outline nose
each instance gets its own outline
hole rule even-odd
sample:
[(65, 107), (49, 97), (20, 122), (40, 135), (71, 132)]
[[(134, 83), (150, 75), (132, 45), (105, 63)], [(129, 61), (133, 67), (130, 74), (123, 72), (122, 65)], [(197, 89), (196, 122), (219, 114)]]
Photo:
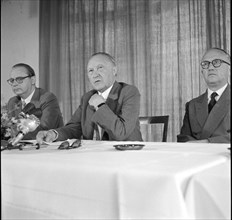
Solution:
[(93, 70), (92, 76), (94, 77), (94, 78), (99, 76), (98, 70)]
[(13, 86), (18, 85), (17, 80), (16, 82), (15, 78), (11, 84), (11, 86)]
[(208, 70), (209, 69), (215, 69), (215, 68), (212, 63), (211, 61), (209, 64)]

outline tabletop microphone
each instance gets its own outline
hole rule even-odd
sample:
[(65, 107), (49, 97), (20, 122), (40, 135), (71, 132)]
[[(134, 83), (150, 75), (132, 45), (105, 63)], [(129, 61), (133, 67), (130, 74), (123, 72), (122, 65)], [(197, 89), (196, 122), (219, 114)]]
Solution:
[(35, 110), (35, 105), (34, 104), (29, 102), (22, 110), (22, 112), (26, 114), (30, 114), (30, 110), (31, 112), (34, 108)]
[(21, 110), (23, 111), (19, 113), (19, 117), (24, 118), (26, 118), (26, 115), (32, 115), (32, 114), (39, 118), (42, 116), (42, 110), (40, 108), (36, 108), (34, 104), (33, 103), (29, 103)]
[(37, 117), (37, 118), (41, 118), (42, 114), (42, 110), (40, 108), (37, 108), (33, 109), (27, 113), (30, 115), (33, 115)]
[(15, 145), (21, 140), (23, 139), (24, 135), (25, 135), (30, 132), (34, 131), (39, 126), (40, 122), (40, 120), (34, 115), (26, 115), (26, 118), (21, 119), (21, 124), (18, 126), (19, 132), (16, 137), (12, 140), (11, 144), (14, 146)]

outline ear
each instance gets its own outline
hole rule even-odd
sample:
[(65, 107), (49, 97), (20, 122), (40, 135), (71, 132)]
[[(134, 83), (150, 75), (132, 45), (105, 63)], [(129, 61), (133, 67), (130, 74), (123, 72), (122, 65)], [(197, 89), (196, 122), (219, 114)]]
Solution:
[(36, 77), (34, 76), (32, 76), (31, 79), (33, 85), (37, 84), (36, 83)]
[(113, 75), (116, 76), (117, 74), (117, 67), (113, 67)]

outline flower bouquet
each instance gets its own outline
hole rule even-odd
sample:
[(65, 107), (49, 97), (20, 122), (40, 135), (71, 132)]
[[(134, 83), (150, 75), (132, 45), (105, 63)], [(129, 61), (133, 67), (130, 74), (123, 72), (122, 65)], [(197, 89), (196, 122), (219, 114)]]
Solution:
[(10, 116), (6, 113), (8, 112), (5, 112), (1, 113), (1, 140), (8, 140), (15, 137), (16, 136), (18, 132), (17, 125), (19, 123), (19, 119), (15, 119), (15, 117), (8, 117)]

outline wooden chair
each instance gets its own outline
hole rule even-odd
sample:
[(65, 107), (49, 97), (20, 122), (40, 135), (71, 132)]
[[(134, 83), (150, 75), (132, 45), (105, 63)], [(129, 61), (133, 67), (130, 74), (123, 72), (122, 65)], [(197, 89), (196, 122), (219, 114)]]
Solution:
[(162, 141), (163, 142), (167, 142), (167, 133), (168, 129), (169, 115), (165, 115), (163, 116), (140, 116), (139, 119), (141, 125), (145, 124), (149, 125), (150, 124), (164, 124), (163, 128)]

